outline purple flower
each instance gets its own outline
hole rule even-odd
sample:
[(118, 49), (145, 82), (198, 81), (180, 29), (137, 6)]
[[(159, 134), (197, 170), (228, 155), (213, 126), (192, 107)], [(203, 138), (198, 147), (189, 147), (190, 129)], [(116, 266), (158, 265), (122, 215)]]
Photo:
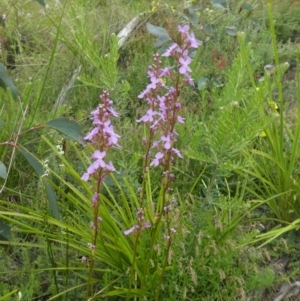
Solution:
[(144, 224), (144, 228), (150, 228), (151, 227), (151, 223), (148, 221), (147, 220)]
[(88, 174), (91, 175), (97, 171), (100, 167), (105, 168), (106, 166), (106, 162), (102, 159), (105, 158), (106, 154), (106, 152), (105, 151), (101, 152), (98, 150), (97, 150), (93, 153), (92, 157), (93, 159), (97, 159), (88, 167)]
[(191, 72), (191, 70), (189, 66), (190, 62), (191, 64), (191, 59), (188, 55), (185, 59), (182, 57), (179, 58), (180, 68), (179, 67), (179, 72), (182, 74), (186, 74), (187, 72)]
[(99, 199), (99, 194), (97, 193), (95, 193), (92, 198), (92, 206), (95, 207), (96, 206)]
[(85, 136), (84, 139), (85, 140), (89, 140), (89, 141), (93, 140), (98, 133), (98, 129), (99, 130), (96, 126), (96, 128), (92, 129), (92, 131)]
[(160, 70), (160, 75), (161, 77), (166, 76), (170, 76), (171, 74), (171, 69), (173, 69), (169, 66), (165, 68)]
[(104, 133), (107, 133), (109, 137), (108, 138), (108, 144), (109, 146), (118, 145), (118, 139), (121, 137), (115, 133), (113, 129), (113, 127), (110, 123), (109, 125), (105, 127), (104, 131), (106, 132)]
[(140, 228), (138, 225), (134, 225), (133, 227), (129, 229), (124, 231), (125, 232), (123, 232), (125, 236), (126, 234), (126, 236), (134, 232)]
[(84, 181), (88, 181), (89, 179), (89, 175), (90, 177), (89, 173), (84, 173), (82, 177), (80, 178)]
[(163, 56), (167, 56), (165, 57), (172, 56), (173, 51), (176, 51), (181, 48), (179, 46), (177, 43), (173, 43), (162, 55)]
[(182, 33), (188, 33), (189, 29), (189, 25), (185, 25), (183, 26), (179, 25), (178, 27), (178, 31)]
[(183, 124), (184, 124), (184, 121), (186, 119), (180, 116), (177, 116), (177, 122)]
[(165, 142), (164, 143), (164, 147), (167, 151), (168, 150), (171, 148), (171, 138), (170, 134), (167, 136), (163, 136), (161, 137), (161, 141)]
[(143, 98), (147, 95), (150, 91), (147, 87), (143, 92), (138, 95), (138, 98), (142, 99)]
[(190, 44), (190, 47), (194, 48), (198, 48), (200, 44), (200, 42), (196, 40), (194, 33), (188, 34), (190, 33), (187, 33), (187, 37)]
[(162, 152), (158, 152), (155, 156), (155, 158), (150, 164), (150, 166), (157, 166), (159, 165), (162, 158), (164, 158), (164, 154)]
[(151, 109), (149, 109), (145, 115), (141, 118), (137, 120), (138, 123), (142, 122), (146, 123), (149, 122), (153, 122), (154, 118), (153, 120), (153, 116), (158, 115), (159, 113), (155, 111), (154, 111)]
[(108, 161), (110, 162), (107, 164), (106, 165), (106, 170), (110, 172), (111, 172), (115, 171), (115, 167), (113, 165), (112, 161)]
[(185, 74), (184, 75), (186, 79), (186, 82), (190, 84), (192, 86), (194, 86), (194, 82), (190, 75), (187, 73)]
[(172, 152), (178, 156), (178, 157), (183, 158), (183, 157), (181, 153), (178, 149), (174, 148), (172, 148)]

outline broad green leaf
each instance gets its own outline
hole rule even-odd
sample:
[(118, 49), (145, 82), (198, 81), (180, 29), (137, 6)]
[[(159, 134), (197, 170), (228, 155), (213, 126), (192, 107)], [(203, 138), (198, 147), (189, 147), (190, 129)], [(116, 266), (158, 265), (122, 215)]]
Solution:
[(10, 227), (7, 225), (1, 222), (0, 223), (0, 241), (8, 241), (10, 237)]
[(45, 4), (44, 0), (36, 0), (39, 4), (45, 7), (46, 4)]
[(18, 91), (9, 77), (6, 70), (5, 66), (1, 63), (0, 64), (0, 86), (5, 89), (9, 88), (11, 91), (12, 95), (15, 100), (18, 98)]
[(234, 26), (227, 26), (226, 29), (227, 34), (231, 36), (236, 36), (238, 31), (237, 32), (237, 28)]
[(38, 159), (25, 148), (23, 146), (19, 146), (18, 150), (20, 151), (27, 160), (29, 163), (34, 169), (39, 176), (43, 176), (44, 174), (44, 170), (43, 166)]
[(52, 186), (48, 183), (46, 185), (46, 192), (49, 203), (49, 206), (51, 210), (52, 211), (55, 218), (59, 220), (60, 219), (59, 215), (59, 211), (56, 199), (56, 195), (54, 190)]
[(213, 32), (213, 28), (211, 24), (207, 23), (206, 22), (203, 28), (206, 33), (211, 34)]
[(167, 31), (162, 27), (156, 26), (149, 23), (147, 23), (146, 26), (147, 26), (147, 30), (153, 35), (160, 39), (166, 39), (171, 40), (171, 39)]
[(155, 43), (154, 46), (154, 47), (158, 47), (162, 46), (167, 43), (170, 39), (169, 38), (161, 37), (163, 38), (158, 38)]
[(8, 178), (7, 177), (7, 170), (5, 165), (0, 161), (0, 177), (4, 179)]
[(212, 5), (216, 8), (224, 10), (227, 8), (227, 4), (226, 0), (213, 0), (212, 3)]
[(81, 128), (79, 124), (75, 121), (71, 120), (67, 118), (58, 118), (56, 119), (51, 120), (45, 124), (47, 126), (54, 129), (55, 129), (64, 134), (68, 136), (70, 139), (83, 143)]
[(198, 90), (202, 90), (206, 88), (207, 86), (207, 78), (203, 77), (200, 77), (197, 83), (197, 86)]

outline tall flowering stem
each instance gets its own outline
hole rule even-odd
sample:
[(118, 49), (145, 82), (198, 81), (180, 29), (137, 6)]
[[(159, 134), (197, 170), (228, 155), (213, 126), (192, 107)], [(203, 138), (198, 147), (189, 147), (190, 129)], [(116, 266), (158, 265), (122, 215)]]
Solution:
[[(144, 116), (140, 118), (137, 122), (145, 124), (148, 130), (148, 136), (142, 139), (145, 149), (143, 172), (143, 183), (140, 196), (142, 204), (144, 204), (145, 198), (149, 167), (161, 166), (163, 171), (161, 180), (162, 190), (162, 196), (160, 201), (156, 204), (155, 213), (157, 217), (154, 222), (152, 233), (151, 250), (149, 253), (147, 262), (149, 263), (152, 256), (153, 247), (157, 236), (157, 232), (164, 213), (166, 217), (166, 226), (167, 230), (166, 241), (166, 260), (164, 264), (159, 282), (156, 297), (158, 301), (162, 279), (166, 266), (174, 231), (170, 225), (170, 212), (165, 210), (172, 204), (169, 199), (171, 187), (174, 177), (172, 171), (172, 167), (175, 157), (183, 158), (181, 152), (174, 147), (178, 134), (175, 128), (176, 124), (180, 123), (184, 123), (184, 119), (179, 114), (181, 104), (180, 93), (184, 85), (188, 84), (194, 86), (194, 83), (190, 75), (191, 69), (189, 66), (192, 60), (189, 54), (189, 48), (198, 48), (199, 44), (193, 33), (189, 33), (189, 25), (183, 26), (178, 26), (179, 38), (173, 38), (173, 43), (162, 56), (165, 57), (172, 57), (175, 61), (175, 66), (163, 68), (161, 58), (158, 54), (154, 54), (153, 58), (154, 62), (148, 69), (148, 75), (150, 82), (146, 88), (139, 96), (147, 102), (149, 108)], [(144, 274), (146, 276), (148, 268), (147, 264)]]
[(93, 295), (92, 279), (93, 277), (93, 269), (95, 261), (95, 254), (97, 246), (97, 238), (100, 232), (102, 219), (100, 210), (101, 198), (100, 190), (104, 180), (108, 174), (114, 171), (115, 169), (111, 161), (107, 163), (106, 156), (111, 147), (118, 146), (118, 140), (120, 136), (115, 133), (111, 121), (111, 117), (119, 117), (112, 107), (112, 100), (109, 99), (109, 93), (103, 90), (103, 94), (99, 96), (102, 102), (97, 108), (97, 109), (91, 112), (94, 128), (88, 133), (84, 139), (91, 143), (94, 147), (95, 150), (91, 157), (93, 162), (82, 176), (82, 180), (87, 181), (93, 180), (92, 188), (94, 192), (91, 202), (93, 213), (93, 218), (90, 224), (92, 231), (92, 241), (87, 244), (91, 250), (91, 254), (88, 265), (89, 269), (88, 288), (88, 297)]

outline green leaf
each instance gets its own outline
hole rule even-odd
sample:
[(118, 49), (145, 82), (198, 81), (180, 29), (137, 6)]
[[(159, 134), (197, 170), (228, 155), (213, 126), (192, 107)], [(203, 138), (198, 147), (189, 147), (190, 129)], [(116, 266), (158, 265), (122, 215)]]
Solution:
[(212, 2), (212, 6), (214, 6), (216, 8), (224, 10), (227, 8), (227, 4), (226, 0), (213, 0)]
[(83, 138), (82, 137), (81, 128), (79, 124), (75, 121), (67, 118), (58, 118), (50, 121), (46, 123), (46, 126), (55, 129), (60, 132), (66, 135), (71, 139), (79, 142), (83, 144), (84, 144)]
[(20, 151), (27, 160), (29, 163), (34, 169), (39, 176), (43, 176), (44, 174), (44, 170), (43, 166), (38, 159), (25, 148), (23, 146), (19, 146), (18, 150)]
[(166, 39), (171, 40), (171, 39), (167, 31), (162, 27), (156, 26), (149, 23), (147, 23), (146, 26), (147, 26), (147, 30), (153, 35), (160, 39)]
[(197, 7), (199, 6), (193, 6), (195, 7), (190, 7), (184, 10), (184, 14), (186, 15), (190, 22), (194, 24), (198, 24), (199, 22), (198, 15), (197, 17), (196, 10), (200, 9)]
[(0, 241), (8, 241), (10, 237), (10, 227), (7, 225), (1, 222), (0, 223)]
[(206, 22), (203, 28), (206, 33), (209, 34), (213, 33), (213, 28), (211, 24), (207, 23)]
[(46, 4), (45, 4), (44, 0), (36, 0), (39, 4), (45, 7)]
[(197, 87), (199, 91), (200, 89), (200, 91), (206, 88), (207, 86), (207, 78), (203, 77), (200, 77), (197, 83)]
[(0, 126), (4, 126), (5, 124), (6, 123), (2, 120), (0, 120)]
[(154, 46), (154, 47), (158, 47), (162, 46), (167, 43), (170, 39), (168, 38), (161, 37), (163, 38), (158, 38), (155, 43)]
[(237, 28), (234, 26), (227, 26), (226, 29), (227, 34), (231, 36), (236, 36), (238, 31), (237, 32)]
[(17, 293), (18, 291), (18, 289), (16, 289), (12, 291), (1, 297), (0, 296), (0, 300), (4, 300), (2, 301), (7, 300), (8, 300), (8, 296), (9, 297), (12, 295)]
[(0, 177), (4, 179), (8, 178), (7, 177), (7, 170), (5, 165), (0, 161)]
[(56, 199), (56, 195), (54, 190), (52, 186), (48, 183), (46, 185), (46, 192), (49, 203), (49, 206), (53, 213), (54, 217), (58, 220), (60, 219), (59, 215), (59, 211)]
[(246, 3), (242, 5), (242, 9), (248, 10), (251, 11), (254, 9), (252, 5), (248, 3)]
[(0, 86), (5, 89), (9, 88), (11, 92), (13, 97), (15, 100), (18, 99), (18, 91), (9, 77), (6, 70), (5, 66), (1, 63), (0, 64)]

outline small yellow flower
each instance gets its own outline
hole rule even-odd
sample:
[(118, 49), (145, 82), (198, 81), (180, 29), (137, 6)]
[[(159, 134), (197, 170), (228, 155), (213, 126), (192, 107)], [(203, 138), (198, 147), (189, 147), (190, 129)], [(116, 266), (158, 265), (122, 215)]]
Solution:
[(268, 101), (269, 105), (273, 111), (276, 111), (278, 108), (278, 104), (277, 106), (276, 102), (272, 101)]
[(265, 132), (266, 131), (262, 131), (259, 136), (263, 138), (265, 138), (267, 136)]

